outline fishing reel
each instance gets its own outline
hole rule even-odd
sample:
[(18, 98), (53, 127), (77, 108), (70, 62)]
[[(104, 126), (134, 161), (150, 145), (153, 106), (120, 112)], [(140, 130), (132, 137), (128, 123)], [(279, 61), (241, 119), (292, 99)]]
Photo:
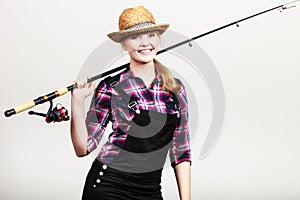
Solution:
[(53, 105), (53, 103), (51, 99), (50, 102), (50, 106), (48, 110), (47, 114), (31, 111), (28, 112), (29, 115), (36, 115), (40, 116), (45, 117), (45, 121), (48, 123), (55, 122), (53, 123), (58, 122), (67, 121), (71, 118), (68, 115), (68, 110), (59, 103), (52, 109)]

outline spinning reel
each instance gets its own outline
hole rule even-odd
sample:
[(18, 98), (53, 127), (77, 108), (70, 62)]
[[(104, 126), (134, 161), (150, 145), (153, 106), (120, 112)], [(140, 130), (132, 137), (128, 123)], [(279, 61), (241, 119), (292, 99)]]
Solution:
[(31, 111), (28, 112), (29, 115), (36, 115), (40, 116), (45, 117), (45, 121), (48, 123), (55, 122), (53, 123), (58, 122), (67, 121), (71, 118), (68, 116), (68, 112), (67, 109), (60, 104), (61, 103), (56, 104), (56, 105), (52, 110), (53, 104), (52, 100), (50, 100), (50, 106), (48, 110), (47, 114)]

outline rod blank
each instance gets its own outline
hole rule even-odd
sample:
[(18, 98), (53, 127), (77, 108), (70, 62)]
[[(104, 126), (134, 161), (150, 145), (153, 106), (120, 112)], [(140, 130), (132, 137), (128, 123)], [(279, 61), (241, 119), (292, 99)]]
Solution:
[[(55, 91), (51, 93), (40, 97), (36, 99), (17, 106), (4, 112), (5, 116), (8, 117), (26, 110), (35, 106), (39, 104), (41, 104), (63, 95), (74, 89), (76, 87), (74, 84), (64, 88)], [(194, 37), (178, 43), (164, 49), (157, 52), (157, 55), (182, 45), (210, 34), (234, 25), (238, 25), (239, 22), (245, 21), (249, 19), (277, 9), (284, 9), (286, 5), (287, 6), (291, 5), (292, 4), (299, 4), (300, 0), (296, 0), (289, 3), (272, 8), (244, 18), (212, 30)], [(101, 78), (118, 71), (125, 69), (128, 64), (128, 63), (123, 65), (116, 68), (95, 76), (89, 79), (88, 82), (92, 82), (93, 81)]]

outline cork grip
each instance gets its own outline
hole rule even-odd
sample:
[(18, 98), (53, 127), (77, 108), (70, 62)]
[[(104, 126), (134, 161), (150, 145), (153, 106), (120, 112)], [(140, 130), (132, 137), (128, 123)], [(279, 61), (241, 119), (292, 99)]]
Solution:
[(16, 112), (16, 114), (28, 109), (33, 107), (35, 106), (35, 102), (32, 100), (30, 101), (29, 101), (20, 105), (19, 105), (14, 108)]
[(68, 93), (68, 88), (62, 88), (58, 90), (59, 96), (61, 96), (67, 93)]
[(34, 107), (35, 105), (35, 103), (32, 99), (31, 101), (29, 101), (23, 104), (16, 106), (16, 107), (9, 110), (5, 111), (5, 113), (4, 113), (6, 117), (9, 117), (13, 115), (21, 112), (28, 109)]

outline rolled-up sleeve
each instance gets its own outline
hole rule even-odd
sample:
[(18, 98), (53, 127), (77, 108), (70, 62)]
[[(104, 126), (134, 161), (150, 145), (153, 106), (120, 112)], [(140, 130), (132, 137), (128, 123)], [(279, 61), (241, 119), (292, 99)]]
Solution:
[(104, 80), (102, 80), (97, 87), (93, 98), (91, 102), (90, 108), (88, 112), (87, 113), (86, 121), (86, 125), (88, 133), (87, 146), (87, 153), (89, 153), (96, 149), (105, 131), (105, 129), (109, 121), (111, 112), (110, 106), (111, 104), (111, 93), (109, 90), (107, 85)]
[(181, 84), (181, 88), (179, 92), (176, 95), (180, 105), (180, 117), (181, 115), (180, 123), (177, 125), (174, 133), (173, 142), (170, 149), (169, 154), (172, 167), (184, 161), (189, 161), (191, 164), (191, 155), (190, 140), (190, 136), (188, 126), (188, 103), (187, 96), (185, 88), (183, 84)]

